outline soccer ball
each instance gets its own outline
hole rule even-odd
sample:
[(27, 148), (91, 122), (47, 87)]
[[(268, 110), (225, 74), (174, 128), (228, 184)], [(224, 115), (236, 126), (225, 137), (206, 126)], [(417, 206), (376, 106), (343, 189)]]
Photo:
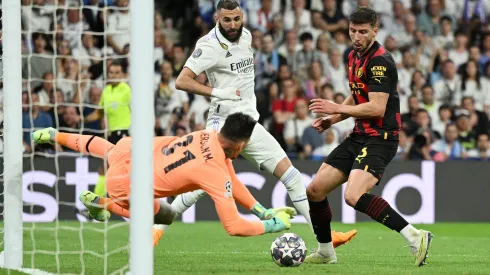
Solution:
[(302, 238), (297, 235), (293, 233), (285, 233), (280, 236), (272, 243), (270, 253), (271, 251), (272, 260), (278, 265), (284, 267), (298, 266), (302, 264), (306, 258), (307, 250), (305, 243)]

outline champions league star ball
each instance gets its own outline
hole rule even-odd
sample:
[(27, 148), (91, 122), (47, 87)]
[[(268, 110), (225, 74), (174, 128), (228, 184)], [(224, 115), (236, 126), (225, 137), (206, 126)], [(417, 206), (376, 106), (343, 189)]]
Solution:
[(287, 267), (298, 266), (302, 264), (306, 258), (307, 250), (305, 243), (299, 236), (293, 233), (285, 233), (280, 236), (272, 243), (270, 253), (271, 251), (272, 260), (278, 265), (282, 267)]

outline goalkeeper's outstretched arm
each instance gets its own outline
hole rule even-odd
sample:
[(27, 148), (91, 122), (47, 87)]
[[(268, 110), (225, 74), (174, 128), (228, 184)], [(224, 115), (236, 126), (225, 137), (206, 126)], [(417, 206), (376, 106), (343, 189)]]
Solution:
[(206, 169), (205, 175), (200, 175), (200, 187), (210, 195), (214, 202), (217, 213), (222, 224), (227, 233), (232, 236), (252, 236), (261, 235), (265, 233), (269, 233), (278, 232), (289, 229), (291, 225), (290, 220), (290, 215), (285, 212), (279, 212), (272, 219), (263, 221), (248, 221), (240, 217), (237, 207), (233, 198), (232, 183), (225, 167), (222, 169)]

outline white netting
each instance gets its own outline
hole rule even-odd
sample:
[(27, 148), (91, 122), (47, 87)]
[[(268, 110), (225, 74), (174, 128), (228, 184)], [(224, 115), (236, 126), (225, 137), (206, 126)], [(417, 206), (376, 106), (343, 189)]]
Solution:
[[(129, 247), (127, 223), (116, 221), (105, 223), (84, 223), (87, 219), (83, 216), (84, 205), (78, 201), (78, 194), (98, 181), (97, 168), (103, 166), (102, 162), (84, 157), (59, 146), (34, 145), (30, 137), (32, 131), (51, 126), (65, 132), (96, 135), (108, 138), (108, 132), (105, 128), (106, 120), (89, 123), (84, 119), (98, 107), (101, 93), (107, 82), (108, 66), (115, 59), (124, 60), (128, 58), (129, 46), (129, 1), (95, 0), (74, 1), (64, 0), (22, 0), (21, 12), (22, 24), (23, 129), (24, 155), (23, 195), (24, 199), (24, 267), (39, 269), (58, 274), (119, 274), (128, 269), (128, 257)], [(2, 93), (0, 89), (0, 104)]]

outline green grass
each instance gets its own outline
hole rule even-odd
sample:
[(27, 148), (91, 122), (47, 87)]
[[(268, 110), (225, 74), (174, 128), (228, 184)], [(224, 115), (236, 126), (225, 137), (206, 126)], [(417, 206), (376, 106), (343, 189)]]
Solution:
[[(272, 262), (268, 251), (271, 243), (278, 234), (273, 234), (248, 238), (228, 237), (218, 222), (200, 222), (196, 224), (187, 224), (177, 223), (171, 226), (155, 249), (154, 274), (330, 274), (490, 274), (490, 223), (482, 224), (457, 224), (443, 223), (421, 226), (432, 231), (435, 235), (427, 267), (417, 268), (403, 238), (397, 234), (376, 223), (359, 223), (354, 225), (334, 224), (333, 229), (339, 231), (358, 229), (358, 235), (351, 243), (337, 249), (339, 263), (335, 265), (312, 265), (304, 264), (296, 268), (281, 268)], [(24, 267), (40, 269), (54, 273), (89, 274), (104, 274), (104, 253), (107, 263), (107, 274), (114, 272), (128, 264), (128, 225), (124, 223), (109, 223), (107, 233), (107, 242), (104, 242), (104, 229), (106, 225), (98, 223), (84, 223), (80, 232), (80, 222), (59, 222), (59, 230), (49, 230), (55, 228), (56, 224), (35, 224), (31, 230), (32, 224), (25, 224), (24, 241)], [(293, 224), (292, 232), (302, 236), (309, 248), (315, 248), (316, 241), (306, 225)], [(0, 270), (0, 274), (8, 274), (6, 270)], [(79, 252), (83, 248), (85, 252), (82, 256)]]

